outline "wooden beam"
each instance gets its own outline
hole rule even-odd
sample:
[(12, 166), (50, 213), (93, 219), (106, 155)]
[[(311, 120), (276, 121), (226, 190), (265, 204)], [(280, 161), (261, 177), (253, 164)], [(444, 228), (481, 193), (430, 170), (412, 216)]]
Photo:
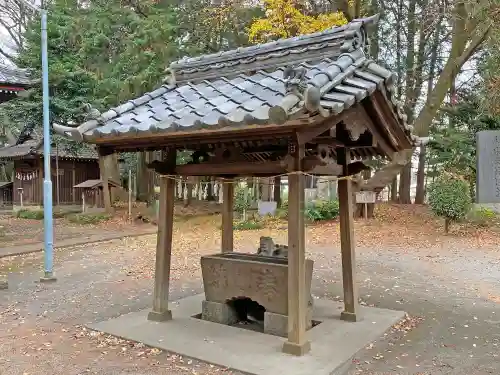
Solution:
[[(344, 292), (344, 310), (341, 314), (341, 319), (354, 322), (360, 320), (358, 301), (358, 293), (356, 281), (355, 245), (354, 240), (354, 227), (353, 212), (354, 210), (352, 184), (350, 180), (338, 180), (338, 194), (340, 214), (341, 255), (342, 261), (343, 288)], [(349, 151), (344, 148), (337, 149), (337, 155), (338, 161), (344, 166), (344, 174), (348, 175)]]
[[(304, 185), (305, 176), (302, 174), (292, 174), (288, 176), (289, 182), (289, 192), (288, 241), (289, 250), (288, 255), (288, 340), (284, 343), (283, 352), (294, 355), (299, 356), (303, 355), (309, 352), (311, 348), (310, 342), (306, 339), (306, 326), (308, 299), (309, 297), (306, 292), (305, 263), (305, 236), (304, 213)], [(302, 171), (302, 160), (304, 156), (304, 146), (297, 144), (290, 144), (289, 153), (294, 157), (294, 167), (295, 171)]]
[[(189, 176), (211, 176), (232, 175), (249, 176), (271, 174), (278, 174), (285, 173), (286, 169), (279, 160), (278, 161), (256, 162), (237, 162), (215, 163), (209, 163), (191, 164), (179, 165), (175, 167), (175, 174)], [(154, 169), (158, 171), (160, 169)]]
[(309, 142), (316, 137), (333, 128), (337, 125), (338, 122), (342, 121), (344, 115), (342, 114), (328, 118), (321, 122), (315, 124), (305, 125), (299, 130), (297, 132), (298, 145), (303, 145)]
[[(312, 144), (322, 144), (337, 147), (343, 147), (346, 145), (345, 144), (338, 140), (333, 138), (330, 136), (319, 136), (314, 138), (307, 142), (307, 143)], [(372, 147), (370, 146), (365, 146), (368, 147)]]
[(388, 130), (397, 140), (399, 144), (399, 149), (403, 149), (412, 148), (413, 146), (408, 139), (403, 128), (400, 126), (400, 121), (395, 113), (392, 108), (392, 103), (390, 106), (388, 105), (389, 101), (384, 95), (379, 92), (375, 92), (370, 99), (373, 104), (375, 109), (379, 115), (381, 119), (383, 119), (386, 124), (389, 125)]
[(233, 242), (233, 217), (234, 187), (234, 180), (224, 180), (223, 183), (223, 202), (222, 217), (221, 250), (222, 253), (232, 252), (234, 247)]
[(142, 151), (146, 149), (161, 149), (166, 147), (180, 145), (184, 143), (198, 143), (202, 144), (228, 142), (248, 140), (252, 139), (259, 140), (269, 138), (284, 138), (292, 136), (297, 128), (309, 123), (313, 120), (309, 118), (291, 120), (287, 124), (281, 125), (255, 125), (246, 127), (243, 129), (229, 127), (225, 127), (221, 129), (213, 130), (208, 129), (201, 131), (197, 130), (191, 131), (181, 131), (164, 134), (136, 134), (138, 135), (127, 134), (109, 139), (105, 138), (93, 140), (97, 145), (109, 147), (116, 149), (125, 150), (139, 149)]
[(355, 107), (358, 112), (360, 117), (364, 120), (364, 123), (372, 135), (374, 140), (379, 148), (392, 160), (393, 155), (397, 150), (390, 144), (385, 140), (384, 136), (371, 119), (363, 106), (359, 104), (356, 104)]
[[(155, 271), (153, 302), (153, 307), (148, 316), (148, 320), (157, 321), (167, 321), (172, 319), (172, 314), (168, 307), (169, 299), (169, 289), (173, 227), (173, 223), (176, 181), (170, 176), (160, 176), (159, 211)], [(166, 156), (168, 164), (175, 164), (176, 154), (175, 149), (170, 149)]]

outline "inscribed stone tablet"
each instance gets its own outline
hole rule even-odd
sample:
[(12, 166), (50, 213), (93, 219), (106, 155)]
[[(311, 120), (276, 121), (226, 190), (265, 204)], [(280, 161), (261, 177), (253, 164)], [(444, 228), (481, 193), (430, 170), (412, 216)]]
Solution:
[(500, 131), (481, 131), (476, 134), (477, 146), (477, 188), (476, 199), (478, 203), (500, 203)]

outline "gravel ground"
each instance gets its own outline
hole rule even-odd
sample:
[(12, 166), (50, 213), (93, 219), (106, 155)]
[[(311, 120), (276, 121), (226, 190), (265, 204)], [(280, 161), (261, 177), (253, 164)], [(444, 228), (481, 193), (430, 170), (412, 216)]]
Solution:
[[(37, 254), (0, 260), (0, 272), (10, 270), (9, 290), (0, 292), (0, 374), (16, 375), (139, 374), (229, 374), (233, 372), (85, 330), (82, 325), (149, 307), (151, 300), (155, 236), (147, 236), (61, 250), (56, 255), (57, 283), (39, 284), (41, 255)], [(377, 240), (377, 247), (366, 247), (367, 239), (360, 238), (362, 245), (358, 250), (358, 259), (360, 294), (365, 304), (407, 311), (411, 317), (409, 325), (391, 332), (359, 353), (353, 361), (349, 374), (445, 374), (468, 375), (500, 373), (499, 349), (500, 339), (500, 284), (498, 280), (500, 273), (498, 249), (489, 245), (475, 248), (464, 246), (463, 240), (447, 237), (446, 243), (415, 249), (395, 246), (393, 238), (389, 247)], [(208, 230), (204, 224), (187, 222), (175, 226), (171, 289), (174, 299), (201, 292), (201, 275), (198, 264), (199, 255), (218, 251), (220, 240), (218, 230)], [(318, 297), (341, 299), (341, 277), (337, 233), (331, 240), (314, 228), (308, 232), (309, 256), (316, 261), (313, 294)], [(287, 233), (280, 230), (235, 233), (236, 249), (252, 251), (260, 235), (273, 234), (278, 243)]]

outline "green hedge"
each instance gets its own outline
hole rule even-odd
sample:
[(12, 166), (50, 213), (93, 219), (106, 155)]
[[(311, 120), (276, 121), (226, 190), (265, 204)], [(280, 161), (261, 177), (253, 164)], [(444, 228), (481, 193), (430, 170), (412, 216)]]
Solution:
[(445, 219), (445, 232), (448, 232), (451, 222), (455, 221), (459, 221), (465, 218), (471, 207), (471, 201), (469, 185), (467, 182), (458, 176), (450, 175), (444, 175), (431, 184), (429, 188), (429, 206), (434, 214)]

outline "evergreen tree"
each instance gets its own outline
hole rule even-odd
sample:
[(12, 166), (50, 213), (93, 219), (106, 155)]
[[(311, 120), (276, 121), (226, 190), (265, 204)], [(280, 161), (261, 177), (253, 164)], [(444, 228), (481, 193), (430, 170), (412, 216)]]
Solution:
[[(85, 120), (86, 113), (82, 109), (84, 103), (89, 103), (101, 111), (151, 90), (161, 82), (165, 67), (182, 52), (178, 42), (179, 38), (175, 9), (154, 3), (142, 2), (139, 8), (117, 0), (93, 0), (82, 6), (75, 1), (55, 0), (48, 7), (48, 43), (51, 122), (67, 124), (80, 123)], [(42, 123), (42, 102), (41, 85), (35, 85), (26, 95), (0, 105), (0, 111), (4, 124), (16, 129), (39, 127)], [(34, 78), (41, 78), (41, 63), (40, 22), (39, 17), (30, 23), (24, 36), (26, 41), (23, 48), (19, 53), (16, 63), (20, 66), (32, 69)]]

